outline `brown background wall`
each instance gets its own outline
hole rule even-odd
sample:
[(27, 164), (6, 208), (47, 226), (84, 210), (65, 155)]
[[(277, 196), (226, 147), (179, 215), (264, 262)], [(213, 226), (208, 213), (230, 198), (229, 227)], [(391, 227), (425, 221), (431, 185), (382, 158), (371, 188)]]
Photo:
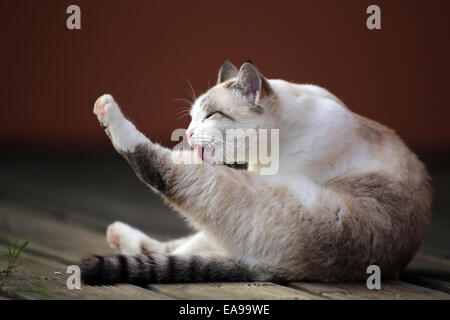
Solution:
[[(0, 145), (25, 146), (111, 148), (92, 113), (93, 102), (101, 93), (110, 92), (116, 97), (128, 116), (136, 122), (138, 127), (155, 140), (167, 143), (173, 129), (187, 126), (189, 118), (179, 119), (177, 113), (185, 106), (172, 99), (189, 97), (188, 78), (198, 94), (215, 82), (217, 69), (226, 58), (238, 65), (250, 58), (267, 77), (322, 85), (340, 97), (355, 111), (393, 127), (416, 150), (437, 152), (450, 150), (450, 112), (449, 23), (450, 1), (366, 1), (360, 0), (330, 1), (178, 1), (16, 1), (1, 1), (0, 39), (1, 43), (0, 58)], [(82, 31), (68, 31), (65, 25), (66, 7), (71, 4), (79, 4), (82, 12)], [(366, 9), (369, 4), (378, 4), (382, 11), (382, 31), (370, 31), (365, 27)]]

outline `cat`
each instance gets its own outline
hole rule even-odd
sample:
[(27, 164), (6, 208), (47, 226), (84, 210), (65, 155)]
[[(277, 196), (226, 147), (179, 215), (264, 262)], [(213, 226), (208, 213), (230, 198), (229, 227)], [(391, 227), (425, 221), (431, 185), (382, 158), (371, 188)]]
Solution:
[[(392, 130), (378, 123), (351, 112), (339, 99), (325, 89), (317, 86), (296, 84), (281, 80), (266, 79), (252, 63), (246, 62), (239, 69), (226, 60), (219, 70), (217, 84), (195, 100), (190, 111), (192, 120), (186, 133), (191, 150), (170, 150), (150, 141), (126, 119), (111, 95), (103, 95), (95, 103), (94, 112), (118, 152), (125, 158), (141, 180), (159, 194), (199, 232), (191, 236), (163, 243), (122, 222), (112, 223), (107, 230), (107, 241), (120, 255), (107, 257), (93, 256), (81, 261), (82, 280), (88, 284), (131, 283), (144, 286), (149, 283), (250, 281), (286, 282), (304, 280), (325, 282), (362, 280), (368, 278), (367, 269), (368, 265), (379, 265), (383, 277), (395, 277), (411, 260), (425, 236), (431, 217), (432, 188), (430, 178), (423, 164)], [(260, 128), (279, 129), (279, 168), (276, 174), (262, 175), (260, 162), (249, 164), (247, 170), (237, 170), (223, 165), (223, 158), (216, 157), (214, 151), (226, 143), (213, 137), (212, 130), (223, 132), (231, 128), (256, 129)], [(194, 154), (201, 164), (185, 164), (178, 162)]]

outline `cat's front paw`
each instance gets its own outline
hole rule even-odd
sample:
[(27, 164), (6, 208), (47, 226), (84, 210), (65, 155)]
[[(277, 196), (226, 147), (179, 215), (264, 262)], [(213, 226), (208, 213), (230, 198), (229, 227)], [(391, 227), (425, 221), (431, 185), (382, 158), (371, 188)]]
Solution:
[(108, 94), (104, 94), (95, 101), (93, 113), (94, 112), (102, 126), (106, 129), (118, 122), (123, 118), (123, 116), (118, 105), (114, 100), (112, 96)]

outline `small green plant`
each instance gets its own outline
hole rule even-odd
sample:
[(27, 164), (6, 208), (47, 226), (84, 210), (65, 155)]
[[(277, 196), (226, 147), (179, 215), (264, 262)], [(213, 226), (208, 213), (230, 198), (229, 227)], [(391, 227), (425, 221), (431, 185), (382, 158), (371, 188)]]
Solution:
[(8, 278), (12, 270), (18, 267), (16, 261), (20, 255), (26, 248), (28, 244), (28, 241), (25, 241), (21, 244), (19, 244), (19, 239), (16, 239), (14, 243), (10, 243), (6, 236), (4, 237), (4, 241), (7, 247), (8, 253), (0, 253), (0, 256), (8, 256), (8, 262), (5, 270), (0, 272), (1, 277), (0, 282), (0, 289), (2, 289)]

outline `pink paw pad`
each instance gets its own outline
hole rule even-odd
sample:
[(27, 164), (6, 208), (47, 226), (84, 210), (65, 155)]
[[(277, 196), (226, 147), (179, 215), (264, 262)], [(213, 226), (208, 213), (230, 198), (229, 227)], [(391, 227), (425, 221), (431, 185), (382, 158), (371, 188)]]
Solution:
[(108, 236), (109, 235), (113, 233), (114, 231), (114, 227), (109, 227), (107, 231)]
[(101, 99), (98, 99), (95, 103), (95, 108), (103, 118), (104, 115), (105, 113), (104, 107), (104, 103), (103, 105), (99, 100)]
[(113, 238), (113, 241), (117, 248), (120, 249), (120, 237), (119, 235), (115, 235)]

